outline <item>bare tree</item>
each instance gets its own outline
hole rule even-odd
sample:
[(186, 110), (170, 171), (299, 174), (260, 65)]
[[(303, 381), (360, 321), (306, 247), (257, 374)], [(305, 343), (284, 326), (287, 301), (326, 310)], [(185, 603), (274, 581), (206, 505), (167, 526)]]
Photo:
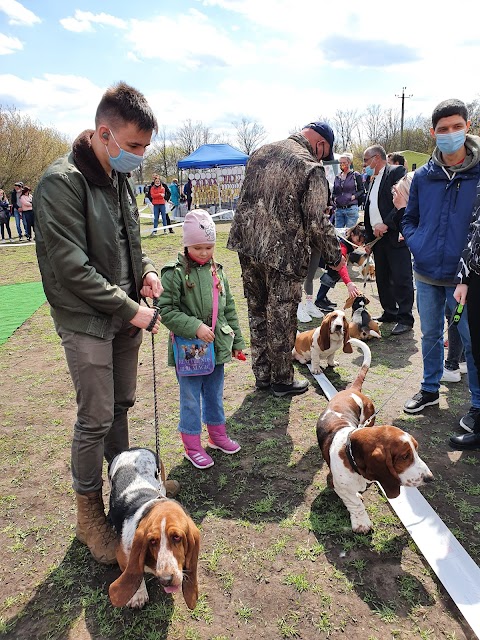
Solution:
[(353, 138), (354, 132), (358, 130), (358, 126), (360, 121), (360, 115), (357, 109), (344, 111), (340, 110), (336, 111), (333, 121), (335, 133), (336, 146), (344, 151), (349, 150), (352, 148), (354, 142)]
[(260, 124), (245, 117), (242, 117), (241, 120), (232, 123), (236, 131), (236, 140), (239, 148), (248, 155), (258, 148), (265, 139), (267, 135), (266, 129)]
[(366, 138), (366, 145), (378, 143), (381, 138), (382, 129), (381, 118), (381, 106), (377, 104), (378, 105), (368, 105), (362, 119), (362, 126), (364, 130)]
[(183, 156), (189, 155), (199, 147), (204, 144), (214, 143), (218, 142), (219, 135), (212, 132), (211, 129), (199, 121), (193, 123), (191, 119), (187, 119), (182, 126), (177, 129), (172, 137), (175, 144), (181, 151)]
[(45, 169), (57, 158), (67, 152), (71, 146), (64, 135), (52, 128), (45, 127), (34, 121), (28, 116), (22, 114), (13, 107), (5, 108), (0, 106), (0, 185), (7, 190), (16, 181), (21, 180), (34, 188)]

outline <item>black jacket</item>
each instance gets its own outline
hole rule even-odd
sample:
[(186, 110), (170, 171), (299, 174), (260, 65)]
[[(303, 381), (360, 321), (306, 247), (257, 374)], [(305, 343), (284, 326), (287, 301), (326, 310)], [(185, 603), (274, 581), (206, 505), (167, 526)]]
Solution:
[[(405, 175), (406, 171), (405, 167), (400, 165), (391, 165), (387, 164), (383, 173), (378, 194), (378, 207), (384, 223), (389, 227), (389, 231), (385, 236), (392, 245), (399, 246), (398, 237), (400, 230), (400, 222), (402, 215), (402, 211), (397, 210), (393, 204), (393, 200), (392, 187)], [(371, 179), (369, 182), (369, 190), (366, 197), (364, 218), (367, 242), (371, 241), (375, 238), (370, 220), (370, 207), (369, 192), (374, 183)], [(404, 241), (401, 241), (400, 246), (404, 245)]]

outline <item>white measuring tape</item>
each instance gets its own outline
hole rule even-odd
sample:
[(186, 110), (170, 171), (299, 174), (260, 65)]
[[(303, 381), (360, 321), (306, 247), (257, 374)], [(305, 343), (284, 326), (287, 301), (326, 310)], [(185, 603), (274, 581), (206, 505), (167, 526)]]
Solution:
[[(388, 501), (402, 523), (474, 632), (480, 639), (480, 569), (426, 500), (416, 487), (401, 487), (399, 497)], [(329, 400), (338, 392), (325, 375), (326, 374), (312, 374)], [(311, 373), (311, 364), (308, 365)]]

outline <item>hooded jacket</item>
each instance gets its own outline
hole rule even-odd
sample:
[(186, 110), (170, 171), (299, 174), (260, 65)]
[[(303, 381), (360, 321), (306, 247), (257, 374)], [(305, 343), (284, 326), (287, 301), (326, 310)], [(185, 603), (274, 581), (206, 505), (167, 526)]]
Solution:
[[(187, 287), (186, 268), (186, 257), (178, 253), (178, 259), (167, 264), (162, 268), (161, 277), (164, 290), (159, 299), (159, 306), (163, 324), (175, 334), (185, 338), (193, 339), (202, 323), (212, 326), (213, 296), (213, 282), (211, 262), (191, 268), (187, 281), (194, 286)], [(220, 263), (216, 263), (217, 275), (221, 284), (221, 291), (218, 302), (218, 315), (214, 333), (215, 364), (222, 364), (231, 360), (233, 350), (242, 350), (245, 346), (239, 325), (234, 300), (231, 294), (227, 278)], [(168, 363), (171, 367), (175, 365), (171, 340), (168, 341)]]
[(414, 258), (414, 271), (419, 279), (428, 283), (444, 285), (453, 285), (461, 254), (465, 246), (472, 217), (477, 185), (480, 178), (480, 137), (467, 134), (465, 143), (467, 154), (463, 164), (454, 171), (446, 167), (438, 148), (435, 149), (431, 159), (416, 171), (412, 181), (408, 203), (401, 223), (403, 236)]
[(294, 134), (285, 140), (263, 146), (252, 155), (248, 162), (238, 205), (232, 224), (227, 247), (251, 258), (255, 261), (268, 266), (296, 280), (303, 280), (307, 273), (311, 247), (318, 249), (327, 265), (337, 266), (340, 261), (341, 252), (334, 228), (325, 212), (328, 202), (328, 185), (324, 168), (318, 161), (308, 140), (300, 134)]
[[(67, 329), (105, 338), (111, 324), (112, 316), (116, 315), (127, 321), (133, 318), (138, 310), (143, 277), (147, 272), (156, 270), (152, 262), (141, 252), (139, 216), (134, 193), (127, 174), (116, 173), (116, 181), (107, 175), (92, 149), (91, 142), (93, 131), (85, 131), (74, 141), (71, 153), (55, 161), (44, 173), (35, 191), (34, 198), (36, 249), (44, 290), (51, 307), (51, 314), (56, 322)], [(134, 286), (131, 298), (119, 285), (122, 274), (119, 215), (122, 216), (127, 236)]]

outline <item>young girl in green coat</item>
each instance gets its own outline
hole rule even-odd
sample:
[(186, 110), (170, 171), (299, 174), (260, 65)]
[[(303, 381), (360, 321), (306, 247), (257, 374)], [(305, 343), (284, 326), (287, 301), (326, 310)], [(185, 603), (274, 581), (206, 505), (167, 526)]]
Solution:
[[(185, 450), (185, 456), (196, 468), (206, 469), (215, 463), (201, 445), (202, 421), (206, 424), (209, 436), (208, 446), (232, 455), (240, 450), (240, 445), (227, 436), (223, 403), (224, 373), (224, 363), (229, 361), (232, 356), (242, 359), (242, 350), (245, 345), (240, 329), (234, 301), (222, 266), (216, 263), (213, 258), (216, 236), (215, 226), (208, 212), (197, 208), (186, 215), (183, 227), (184, 255), (179, 254), (178, 259), (164, 266), (162, 273), (163, 292), (159, 300), (162, 321), (173, 334), (192, 340), (196, 338), (205, 343), (214, 343), (215, 367), (211, 374), (189, 376), (177, 375), (180, 389), (180, 420), (178, 426)], [(214, 297), (218, 297), (218, 311), (215, 326), (212, 332), (212, 320), (214, 304)], [(168, 364), (175, 366), (172, 342), (169, 341)]]

